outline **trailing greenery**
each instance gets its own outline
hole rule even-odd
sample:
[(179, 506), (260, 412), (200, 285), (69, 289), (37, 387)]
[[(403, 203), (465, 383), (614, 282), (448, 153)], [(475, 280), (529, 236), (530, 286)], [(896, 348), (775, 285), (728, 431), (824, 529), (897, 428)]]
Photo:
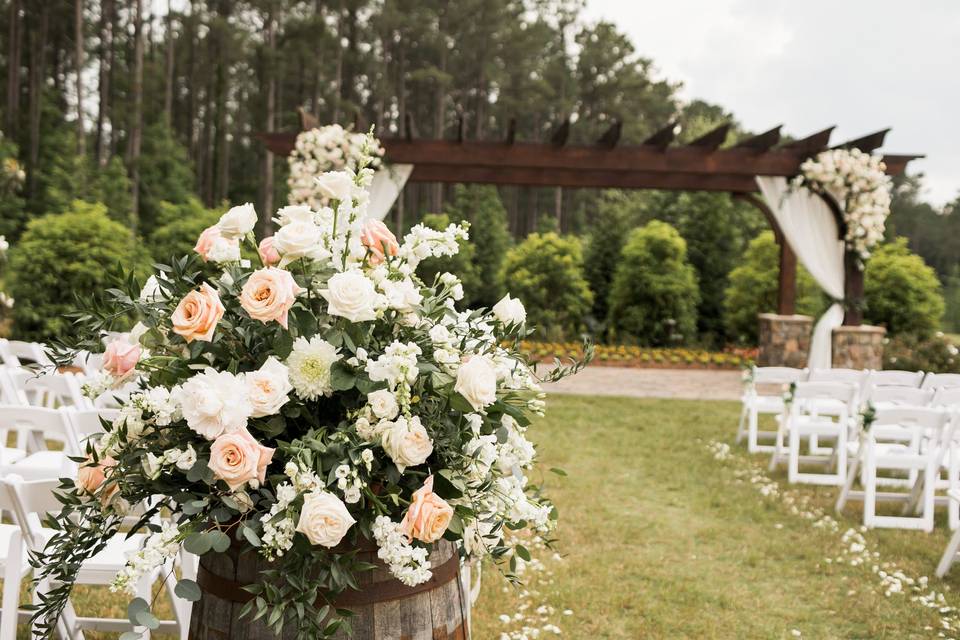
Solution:
[(527, 312), (527, 325), (536, 326), (541, 335), (552, 339), (575, 334), (583, 329), (584, 320), (593, 303), (593, 295), (584, 276), (582, 251), (580, 241), (574, 237), (562, 237), (555, 233), (538, 234), (534, 233), (508, 252), (503, 267), (503, 281), (509, 283), (511, 295), (524, 301)]
[(905, 239), (898, 239), (879, 248), (867, 263), (865, 275), (866, 320), (873, 324), (885, 326), (890, 334), (913, 334), (923, 337), (929, 336), (940, 328), (945, 308), (941, 285), (933, 269), (924, 263), (923, 259), (909, 251)]
[[(756, 344), (758, 324), (757, 315), (761, 313), (776, 313), (779, 285), (779, 248), (772, 231), (765, 231), (752, 240), (743, 254), (739, 265), (729, 273), (729, 285), (724, 292), (723, 315), (728, 337), (742, 344)], [(796, 313), (818, 317), (826, 309), (827, 300), (811, 275), (799, 264), (797, 270)]]
[(52, 214), (32, 220), (19, 240), (9, 251), (10, 269), (7, 290), (16, 301), (13, 330), (19, 339), (48, 340), (52, 337), (70, 334), (73, 330), (69, 313), (76, 308), (76, 297), (90, 295), (105, 288), (111, 280), (108, 274), (120, 265), (141, 273), (149, 266), (149, 259), (145, 250), (129, 229), (107, 217), (105, 205), (75, 201), (68, 213)]
[(687, 259), (686, 242), (672, 226), (660, 221), (652, 221), (631, 233), (623, 249), (621, 260), (615, 271), (609, 298), (609, 320), (614, 336), (621, 341), (631, 341), (650, 346), (673, 345), (692, 341), (696, 333), (696, 311), (700, 296), (695, 272)]

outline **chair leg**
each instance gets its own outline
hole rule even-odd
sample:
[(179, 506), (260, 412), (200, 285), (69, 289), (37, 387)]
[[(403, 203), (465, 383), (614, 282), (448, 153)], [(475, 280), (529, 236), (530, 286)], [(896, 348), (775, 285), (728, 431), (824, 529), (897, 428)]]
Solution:
[(788, 451), (788, 482), (792, 484), (797, 482), (799, 471), (799, 459), (801, 443), (800, 436), (798, 429), (790, 429)]
[(748, 451), (753, 454), (759, 450), (758, 433), (758, 412), (755, 407), (750, 407), (748, 414)]
[[(143, 598), (146, 602), (152, 602), (152, 588), (153, 580), (157, 575), (154, 573), (150, 573), (142, 577), (138, 583), (137, 588), (137, 597)], [(136, 627), (135, 630), (140, 633), (143, 640), (150, 640), (151, 635), (150, 630), (144, 627)]]
[(931, 463), (928, 463), (923, 475), (924, 479), (924, 489), (923, 512), (924, 531), (928, 533), (932, 532), (934, 528), (935, 500), (935, 492), (936, 472)]
[(747, 405), (745, 402), (742, 407), (738, 425), (737, 436), (736, 434), (735, 444), (739, 445), (742, 441), (744, 437), (745, 433), (745, 429), (747, 410)]
[(845, 483), (841, 490), (835, 505), (835, 510), (838, 514), (842, 513), (851, 492), (860, 467), (861, 457), (859, 453), (851, 462), (849, 466)]
[(16, 640), (16, 628), (18, 619), (19, 595), (21, 585), (22, 545), (19, 533), (14, 533), (9, 545), (4, 575), (4, 579), (0, 617), (0, 640)]
[[(950, 489), (953, 490), (960, 488), (960, 464), (957, 460), (959, 456), (951, 454), (951, 458), (948, 471), (948, 481)], [(948, 505), (948, 524), (951, 530), (956, 530), (960, 529), (960, 503), (951, 499)]]
[(864, 493), (864, 498), (863, 505), (864, 511), (863, 522), (865, 526), (870, 527), (874, 525), (876, 498), (876, 472), (875, 463), (868, 452), (865, 464)]
[(936, 574), (938, 578), (943, 578), (950, 569), (954, 561), (957, 552), (960, 547), (960, 529), (954, 533), (949, 542), (940, 561), (936, 570)]

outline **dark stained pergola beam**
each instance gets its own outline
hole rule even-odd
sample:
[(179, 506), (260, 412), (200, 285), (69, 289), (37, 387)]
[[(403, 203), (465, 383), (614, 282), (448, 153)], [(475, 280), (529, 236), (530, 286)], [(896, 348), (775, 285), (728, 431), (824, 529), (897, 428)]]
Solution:
[(806, 155), (813, 155), (827, 148), (829, 144), (830, 138), (835, 127), (833, 126), (801, 139), (785, 144), (780, 148), (793, 150)]
[(609, 149), (611, 149), (615, 147), (619, 141), (622, 131), (622, 122), (619, 120), (614, 120), (608, 128), (597, 141), (597, 146)]
[(733, 148), (743, 148), (750, 149), (758, 153), (765, 152), (778, 144), (781, 137), (781, 130), (783, 125), (779, 125), (765, 132), (746, 139), (736, 144)]
[(725, 141), (731, 126), (730, 122), (719, 126), (689, 143), (689, 147), (697, 147), (702, 149), (715, 150), (719, 148)]
[(671, 122), (642, 142), (643, 145), (656, 148), (661, 150), (665, 150), (675, 138), (677, 125), (677, 122)]
[(890, 130), (889, 128), (852, 140), (848, 141), (833, 148), (853, 149), (855, 148), (866, 153), (870, 153), (883, 146), (884, 141), (887, 134)]

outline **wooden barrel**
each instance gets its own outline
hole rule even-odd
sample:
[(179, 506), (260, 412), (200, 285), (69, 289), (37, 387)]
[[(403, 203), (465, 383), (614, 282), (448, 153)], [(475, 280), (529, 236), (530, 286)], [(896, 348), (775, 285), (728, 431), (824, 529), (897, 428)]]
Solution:
[[(360, 591), (348, 590), (336, 600), (336, 606), (352, 610), (355, 614), (350, 620), (353, 630), (352, 640), (467, 640), (469, 636), (469, 585), (463, 582), (454, 543), (441, 541), (435, 544), (430, 556), (433, 576), (427, 583), (410, 588), (394, 578), (373, 549), (363, 549), (358, 554), (359, 559), (376, 565), (375, 569), (357, 574)], [(203, 591), (203, 597), (193, 605), (189, 638), (195, 640), (273, 640), (277, 637), (261, 621), (251, 622), (248, 618), (240, 619), (239, 614), (250, 595), (240, 587), (255, 582), (259, 572), (274, 567), (253, 550), (242, 553), (233, 548), (224, 553), (208, 553), (201, 557), (197, 580)], [(295, 638), (297, 630), (287, 625), (282, 636), (284, 640)], [(346, 640), (351, 637), (341, 630), (334, 638)]]

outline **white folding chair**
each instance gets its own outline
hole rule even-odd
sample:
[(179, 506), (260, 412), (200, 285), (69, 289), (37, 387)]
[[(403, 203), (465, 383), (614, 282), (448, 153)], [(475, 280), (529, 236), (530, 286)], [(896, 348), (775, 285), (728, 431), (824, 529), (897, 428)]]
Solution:
[(805, 379), (807, 370), (785, 367), (753, 367), (751, 373), (751, 382), (746, 388), (741, 400), (742, 408), (736, 441), (738, 445), (746, 435), (749, 453), (770, 452), (775, 447), (771, 444), (759, 444), (760, 437), (770, 440), (776, 435), (776, 431), (759, 431), (759, 416), (764, 414), (769, 415), (781, 415), (784, 409), (783, 395), (785, 386)]
[[(808, 382), (796, 382), (792, 400), (780, 419), (774, 450), (769, 467), (772, 472), (785, 458), (788, 464), (788, 482), (841, 486), (846, 478), (847, 456), (847, 442), (850, 418), (855, 409), (857, 390), (853, 385), (840, 382)], [(822, 473), (800, 472), (800, 463), (822, 465), (828, 470)], [(814, 442), (815, 438), (823, 439), (831, 443), (824, 453)], [(808, 455), (801, 454), (804, 439), (808, 442)], [(784, 439), (788, 440), (785, 451)]]
[[(28, 622), (32, 612), (20, 609), (20, 592), (23, 578), (27, 576), (31, 569), (25, 551), (20, 527), (15, 524), (1, 523), (0, 528), (0, 567), (3, 577), (2, 601), (0, 601), (0, 640), (16, 640), (17, 622)], [(0, 511), (15, 515), (15, 506), (7, 491), (0, 489)], [(62, 637), (64, 630), (60, 629)]]
[[(957, 529), (950, 539), (936, 570), (936, 574), (938, 578), (943, 578), (949, 571), (955, 560), (958, 549), (960, 549), (960, 529)], [(960, 490), (949, 490), (948, 497), (952, 504), (956, 505), (960, 503)]]
[[(854, 385), (856, 392), (854, 407), (859, 407), (866, 392), (871, 371), (845, 368), (817, 368), (810, 371), (808, 380), (816, 382), (836, 382)], [(831, 449), (819, 446), (817, 436), (812, 436), (809, 445), (811, 453), (822, 455), (828, 454)], [(854, 411), (850, 413), (851, 429), (855, 426), (853, 422), (858, 414)]]
[(97, 409), (75, 409), (67, 407), (61, 410), (65, 416), (73, 443), (74, 448), (79, 451), (85, 451), (87, 442), (104, 434), (102, 419), (112, 424), (120, 414), (119, 410), (107, 408)]
[(924, 371), (890, 370), (871, 370), (867, 380), (869, 387), (882, 386), (901, 386), (919, 388), (924, 377)]
[(926, 388), (936, 389), (952, 387), (960, 387), (960, 374), (944, 373), (927, 373), (922, 384), (922, 388)]
[(5, 339), (0, 339), (0, 363), (7, 367), (20, 367), (21, 363), (17, 357), (13, 353), (9, 345), (9, 340)]
[(866, 398), (866, 405), (871, 406), (876, 410), (891, 408), (898, 406), (911, 406), (920, 407), (930, 405), (935, 392), (931, 389), (921, 389), (915, 386), (911, 387), (905, 386), (871, 386)]
[[(7, 489), (15, 508), (14, 513), (23, 536), (30, 548), (36, 551), (41, 550), (54, 532), (42, 526), (41, 519), (47, 514), (59, 512), (62, 507), (54, 493), (60, 483), (55, 480), (26, 481), (15, 475), (10, 475), (0, 480)], [(81, 565), (77, 573), (76, 584), (106, 586), (111, 584), (117, 573), (125, 566), (128, 554), (134, 553), (142, 547), (145, 537), (141, 534), (116, 533), (104, 549)], [(188, 625), (182, 619), (183, 608), (174, 593), (173, 562), (168, 563), (145, 575), (137, 584), (137, 595), (150, 603), (152, 587), (158, 578), (164, 577), (164, 585), (172, 601), (175, 620), (161, 620), (157, 633), (172, 633), (185, 639)], [(127, 618), (122, 619), (75, 616), (71, 603), (70, 616), (63, 621), (68, 627), (69, 636), (74, 640), (83, 640), (83, 630), (114, 632), (130, 631), (133, 627)], [(150, 637), (149, 631), (138, 628), (146, 639)]]
[[(935, 490), (938, 474), (938, 452), (944, 438), (948, 415), (942, 410), (925, 407), (899, 407), (877, 411), (873, 423), (863, 431), (861, 451), (853, 463), (836, 505), (840, 512), (848, 499), (863, 499), (864, 524), (869, 527), (884, 527), (932, 531), (934, 526)], [(879, 474), (884, 471), (913, 474), (917, 478), (909, 492), (878, 491)], [(876, 504), (880, 501), (903, 501), (907, 507), (900, 516), (876, 515)], [(852, 486), (857, 474), (857, 464), (863, 464), (863, 491), (853, 491)], [(918, 515), (910, 515), (913, 510), (909, 508), (915, 490), (920, 493)]]
[[(41, 479), (56, 478), (75, 475), (77, 465), (68, 457), (80, 455), (80, 451), (74, 447), (75, 440), (67, 423), (66, 418), (61, 411), (42, 407), (0, 406), (0, 426), (24, 435), (27, 447), (24, 455), (17, 459), (0, 465), (0, 476), (12, 473), (31, 479)], [(54, 441), (62, 444), (63, 450), (48, 450), (46, 441)]]
[(13, 340), (8, 340), (6, 344), (6, 349), (11, 355), (17, 359), (19, 365), (27, 365), (34, 364), (44, 367), (52, 367), (54, 364), (47, 355), (42, 344), (38, 343)]
[[(937, 466), (940, 472), (937, 478), (935, 490), (939, 491), (952, 490), (960, 491), (960, 427), (960, 387), (940, 387), (935, 390), (930, 406), (938, 408), (946, 412), (949, 416), (950, 424), (944, 439), (943, 445), (938, 453)], [(960, 505), (943, 494), (936, 496), (936, 503), (941, 506), (946, 504), (948, 508), (948, 524), (952, 531), (960, 527)], [(916, 507), (916, 494), (911, 506)]]

